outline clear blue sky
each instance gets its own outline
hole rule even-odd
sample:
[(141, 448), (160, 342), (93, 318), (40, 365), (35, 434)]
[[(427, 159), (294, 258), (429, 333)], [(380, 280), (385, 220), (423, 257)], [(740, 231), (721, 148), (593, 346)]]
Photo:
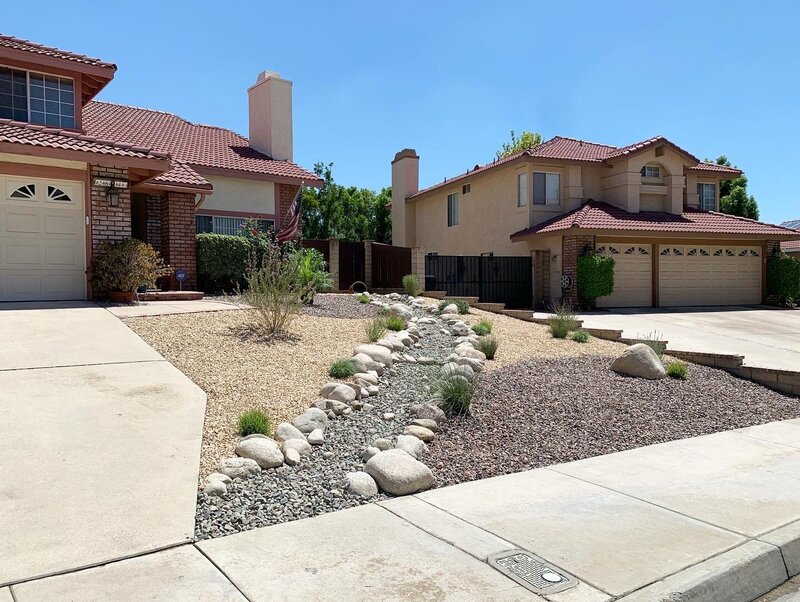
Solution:
[(800, 217), (800, 192), (796, 189), (800, 142), (800, 35), (800, 2), (753, 0), (643, 2), (633, 1), (413, 2), (216, 2), (171, 0), (126, 2), (38, 2), (3, 5), (0, 31), (117, 63), (117, 78), (100, 94), (101, 99), (174, 112), (193, 121), (224, 126), (247, 134), (246, 90), (261, 69), (269, 68), (294, 81), (295, 161), (309, 168), (317, 161), (334, 162), (334, 179), (343, 184), (379, 188), (390, 183), (390, 162), (396, 150), (413, 146), (421, 156), (421, 185), (429, 185), (491, 159), (512, 128), (620, 145), (661, 134), (703, 159), (725, 154), (746, 172), (765, 221), (780, 221)]

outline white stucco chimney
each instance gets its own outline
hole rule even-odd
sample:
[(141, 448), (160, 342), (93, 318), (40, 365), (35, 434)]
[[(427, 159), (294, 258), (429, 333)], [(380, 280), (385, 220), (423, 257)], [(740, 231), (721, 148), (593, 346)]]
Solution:
[(282, 78), (277, 72), (264, 71), (258, 75), (256, 83), (248, 89), (249, 113), (249, 139), (251, 147), (277, 160), (293, 160), (292, 97), (292, 82)]
[(392, 164), (392, 244), (396, 246), (415, 246), (415, 209), (413, 203), (407, 203), (405, 199), (419, 191), (419, 157), (414, 149), (406, 148), (396, 154)]

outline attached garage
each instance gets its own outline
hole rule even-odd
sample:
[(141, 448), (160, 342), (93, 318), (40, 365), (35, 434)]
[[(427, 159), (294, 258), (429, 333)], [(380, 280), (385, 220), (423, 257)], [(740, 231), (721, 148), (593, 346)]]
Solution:
[(709, 305), (741, 305), (758, 304), (762, 302), (762, 248), (757, 246), (696, 245), (659, 245), (659, 305), (663, 307)]
[(612, 294), (606, 297), (602, 297), (597, 300), (598, 307), (648, 307), (652, 305), (652, 245), (648, 244), (628, 243), (608, 243), (600, 246), (596, 249), (597, 253), (611, 257), (615, 260), (614, 271), (614, 290)]
[(0, 176), (0, 301), (63, 300), (85, 299), (86, 293), (86, 259), (84, 209), (84, 183), (80, 181), (54, 180), (17, 176)]

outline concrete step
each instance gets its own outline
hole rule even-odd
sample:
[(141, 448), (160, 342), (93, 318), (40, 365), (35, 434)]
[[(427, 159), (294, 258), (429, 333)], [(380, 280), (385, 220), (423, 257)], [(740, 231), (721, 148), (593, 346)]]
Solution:
[(480, 310), (496, 313), (501, 313), (505, 308), (505, 304), (501, 303), (490, 303), (479, 302), (471, 305)]
[(426, 297), (442, 300), (440, 299), (444, 299), (447, 295), (446, 291), (425, 291), (422, 295)]
[(531, 322), (536, 322), (537, 320), (533, 316), (533, 310), (503, 310), (500, 314), (515, 318)]
[(444, 299), (447, 300), (464, 300), (472, 306), (480, 302), (479, 297), (461, 296), (445, 296)]

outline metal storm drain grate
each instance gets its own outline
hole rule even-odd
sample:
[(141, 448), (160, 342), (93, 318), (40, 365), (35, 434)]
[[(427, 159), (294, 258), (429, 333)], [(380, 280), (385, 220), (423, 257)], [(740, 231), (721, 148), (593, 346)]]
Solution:
[(501, 552), (490, 556), (487, 560), (490, 565), (533, 592), (540, 594), (547, 594), (559, 592), (577, 585), (577, 579), (561, 570), (550, 565), (544, 560), (524, 550), (518, 549)]

